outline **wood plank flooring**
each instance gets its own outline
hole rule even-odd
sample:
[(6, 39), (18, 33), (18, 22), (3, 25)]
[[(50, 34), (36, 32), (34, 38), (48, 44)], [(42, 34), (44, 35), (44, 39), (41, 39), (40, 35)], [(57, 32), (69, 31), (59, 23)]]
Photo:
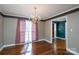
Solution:
[(18, 45), (10, 47), (4, 48), (0, 53), (0, 55), (72, 55), (72, 53), (70, 53), (67, 51), (66, 50), (66, 44), (64, 40), (57, 40), (56, 48), (55, 49), (54, 44), (51, 44), (45, 41), (40, 41), (32, 43), (22, 45)]

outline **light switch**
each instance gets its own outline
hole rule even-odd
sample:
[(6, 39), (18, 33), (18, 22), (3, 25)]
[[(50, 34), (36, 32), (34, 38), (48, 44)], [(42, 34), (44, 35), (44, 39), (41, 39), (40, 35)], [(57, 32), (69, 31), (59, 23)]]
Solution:
[(70, 32), (72, 32), (72, 29), (70, 29)]

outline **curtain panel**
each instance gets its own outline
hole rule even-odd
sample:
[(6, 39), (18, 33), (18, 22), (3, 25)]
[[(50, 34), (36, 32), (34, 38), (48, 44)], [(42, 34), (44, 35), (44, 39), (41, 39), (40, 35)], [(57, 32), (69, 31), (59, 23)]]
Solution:
[(32, 41), (34, 41), (38, 40), (38, 23), (37, 22), (35, 23), (32, 22)]
[(18, 19), (17, 23), (16, 36), (16, 44), (23, 43), (25, 42), (25, 34), (26, 28), (26, 24), (24, 19)]

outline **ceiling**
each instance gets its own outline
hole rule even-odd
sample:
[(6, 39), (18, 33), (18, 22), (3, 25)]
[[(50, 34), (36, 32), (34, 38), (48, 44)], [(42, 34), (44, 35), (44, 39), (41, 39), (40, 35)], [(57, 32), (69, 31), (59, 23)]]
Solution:
[(37, 7), (37, 13), (39, 17), (40, 15), (41, 20), (48, 19), (46, 18), (53, 17), (55, 15), (70, 9), (75, 7), (79, 6), (79, 4), (0, 4), (0, 8), (1, 10), (0, 11), (4, 13), (3, 14), (7, 15), (16, 16), (29, 18), (30, 17), (33, 15), (34, 15), (35, 9), (34, 11), (34, 7)]

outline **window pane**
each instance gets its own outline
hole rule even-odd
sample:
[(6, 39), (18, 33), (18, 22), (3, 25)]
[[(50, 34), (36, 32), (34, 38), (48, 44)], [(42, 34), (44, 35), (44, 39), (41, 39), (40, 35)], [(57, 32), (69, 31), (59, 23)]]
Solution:
[(25, 32), (25, 42), (28, 42), (28, 32)]
[(26, 40), (24, 41), (28, 42), (32, 42), (32, 25), (31, 21), (26, 21), (26, 33), (25, 38)]

